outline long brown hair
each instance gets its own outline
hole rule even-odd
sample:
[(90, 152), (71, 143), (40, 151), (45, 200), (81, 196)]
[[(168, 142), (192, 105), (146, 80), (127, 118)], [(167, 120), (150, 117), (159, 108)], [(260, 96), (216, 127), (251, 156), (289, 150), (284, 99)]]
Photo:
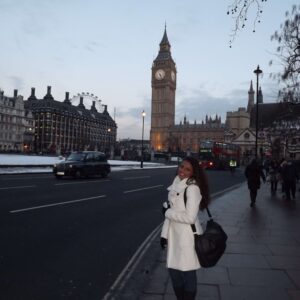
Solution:
[(202, 199), (200, 203), (200, 208), (201, 210), (205, 209), (208, 205), (211, 199), (209, 190), (208, 179), (206, 174), (204, 170), (199, 163), (198, 159), (194, 158), (195, 157), (188, 156), (183, 159), (183, 161), (185, 161), (189, 162), (192, 166), (193, 170), (193, 174), (189, 180), (190, 182), (193, 178), (195, 180), (200, 189), (201, 195), (202, 195)]

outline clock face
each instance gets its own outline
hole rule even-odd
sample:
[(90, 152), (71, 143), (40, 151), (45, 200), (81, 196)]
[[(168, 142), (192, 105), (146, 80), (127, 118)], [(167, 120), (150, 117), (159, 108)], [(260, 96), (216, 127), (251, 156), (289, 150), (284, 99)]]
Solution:
[(157, 70), (155, 74), (155, 78), (158, 80), (160, 80), (164, 79), (165, 75), (165, 71), (161, 69)]
[(171, 77), (174, 82), (176, 78), (175, 72), (173, 70), (171, 73)]

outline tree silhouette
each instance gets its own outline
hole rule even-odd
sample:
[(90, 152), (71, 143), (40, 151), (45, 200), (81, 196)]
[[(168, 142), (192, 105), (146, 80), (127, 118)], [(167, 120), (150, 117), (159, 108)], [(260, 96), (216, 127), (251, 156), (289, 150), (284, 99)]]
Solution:
[(244, 28), (245, 27), (248, 20), (249, 9), (254, 6), (256, 10), (256, 13), (253, 24), (253, 32), (255, 32), (257, 23), (261, 23), (261, 15), (263, 11), (262, 9), (263, 7), (263, 2), (265, 2), (268, 0), (234, 0), (230, 6), (229, 4), (227, 11), (227, 15), (231, 16), (233, 18), (234, 22), (234, 26), (230, 35), (230, 39), (229, 44), (230, 48), (231, 48), (236, 36), (237, 36), (238, 31)]
[[(291, 12), (286, 12), (286, 18), (284, 22), (280, 25), (280, 30), (275, 32), (271, 37), (271, 40), (277, 41), (279, 45), (277, 47), (275, 56), (279, 62), (283, 67), (283, 71), (275, 74), (270, 74), (274, 79), (278, 79), (278, 82), (284, 83), (284, 87), (282, 89), (279, 93), (279, 97), (281, 101), (296, 102), (300, 102), (300, 87), (299, 83), (300, 77), (300, 5), (293, 5)], [(274, 60), (270, 61), (270, 65), (273, 65), (273, 61)]]

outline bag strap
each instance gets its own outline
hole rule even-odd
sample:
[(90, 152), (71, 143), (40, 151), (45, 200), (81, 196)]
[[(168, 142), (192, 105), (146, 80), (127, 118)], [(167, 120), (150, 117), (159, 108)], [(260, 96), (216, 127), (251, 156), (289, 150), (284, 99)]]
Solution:
[[(187, 194), (186, 196), (187, 190), (187, 189), (189, 185), (185, 188), (184, 193), (184, 203), (186, 207), (187, 198)], [(210, 219), (212, 219), (212, 216), (207, 206), (206, 209), (206, 210)], [(191, 227), (193, 231), (193, 233), (196, 233), (196, 229), (195, 224), (192, 224)]]

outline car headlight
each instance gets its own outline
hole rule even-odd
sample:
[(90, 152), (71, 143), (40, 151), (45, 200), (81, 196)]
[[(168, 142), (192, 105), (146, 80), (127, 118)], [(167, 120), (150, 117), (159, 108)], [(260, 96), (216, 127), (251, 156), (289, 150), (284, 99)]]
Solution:
[(74, 166), (72, 165), (67, 166), (70, 168), (71, 168)]

